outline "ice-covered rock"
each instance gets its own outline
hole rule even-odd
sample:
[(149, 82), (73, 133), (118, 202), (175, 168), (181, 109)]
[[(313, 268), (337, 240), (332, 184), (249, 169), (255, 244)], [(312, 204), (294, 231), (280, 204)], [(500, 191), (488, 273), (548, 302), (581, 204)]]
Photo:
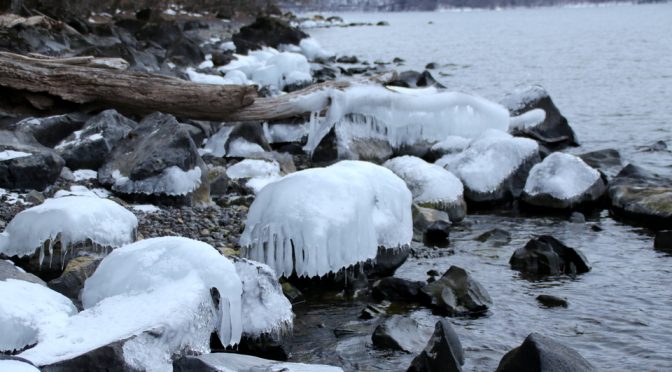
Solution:
[(275, 273), (270, 267), (264, 264), (244, 259), (235, 259), (234, 265), (242, 283), (242, 313), (243, 335), (254, 338), (266, 334), (277, 336), (291, 330), (292, 326), (293, 316), (291, 303), (284, 295)]
[(339, 160), (358, 160), (369, 161), (380, 164), (394, 155), (394, 149), (383, 131), (371, 131), (370, 128), (379, 128), (385, 125), (373, 116), (361, 114), (347, 114), (336, 123), (331, 130), (321, 140), (318, 146), (312, 151), (311, 162), (318, 164), (330, 164)]
[(578, 157), (570, 154), (555, 152), (545, 158), (542, 162), (535, 165), (531, 169), (522, 194), (522, 200), (531, 205), (540, 207), (565, 209), (578, 207), (586, 203), (596, 202), (605, 192), (606, 187), (599, 172), (585, 163)]
[(173, 365), (174, 371), (179, 372), (195, 371), (210, 372), (274, 372), (343, 372), (342, 368), (326, 365), (283, 362), (258, 358), (253, 356), (230, 353), (214, 353), (197, 356), (190, 356), (179, 359)]
[(458, 153), (464, 150), (470, 144), (470, 140), (468, 138), (457, 136), (448, 136), (443, 140), (434, 144), (430, 149), (428, 157), (433, 160), (437, 160), (445, 155)]
[(469, 200), (476, 202), (494, 202), (517, 197), (521, 194), (530, 169), (535, 164), (540, 161), (538, 145), (535, 141), (525, 138), (516, 138), (506, 133), (492, 130), (485, 133), (471, 142), (469, 146), (461, 153), (454, 155), (446, 155), (435, 163), (449, 170), (461, 180), (465, 188), (465, 197)]
[(77, 313), (77, 309), (69, 299), (43, 285), (16, 279), (8, 279), (0, 281), (0, 324), (0, 352), (19, 350), (44, 340), (49, 333), (67, 323), (69, 316)]
[(148, 116), (122, 140), (113, 149), (104, 165), (99, 170), (98, 179), (101, 184), (110, 186), (113, 190), (121, 193), (172, 197), (177, 198), (189, 205), (208, 201), (209, 195), (206, 168), (189, 133), (182, 128), (173, 116), (159, 113), (155, 113)]
[(541, 144), (554, 150), (558, 150), (570, 146), (578, 146), (576, 136), (565, 117), (561, 114), (544, 88), (537, 85), (517, 89), (505, 97), (501, 103), (508, 108), (512, 116), (519, 116), (512, 120), (511, 132), (515, 135), (528, 137), (536, 140)]
[(412, 237), (411, 194), (403, 180), (387, 169), (370, 163), (354, 161), (343, 161), (326, 168), (315, 168), (293, 173), (264, 187), (258, 194), (250, 208), (245, 229), (241, 237), (242, 253), (245, 257), (268, 264), (280, 276), (288, 276), (295, 272), (299, 276), (321, 276), (376, 257), (378, 246), (393, 248), (409, 244)]
[(60, 174), (65, 162), (55, 151), (42, 145), (29, 133), (22, 131), (14, 131), (0, 130), (0, 187), (12, 189), (33, 189), (42, 190), (56, 181)]
[(243, 73), (246, 79), (255, 83), (263, 87), (268, 87), (279, 91), (293, 85), (304, 85), (312, 82), (309, 62), (303, 54), (288, 52), (281, 52), (272, 48), (264, 48), (261, 50), (253, 51), (248, 53), (248, 55), (235, 55), (236, 59), (228, 64), (218, 68), (218, 71), (225, 74), (224, 79), (232, 80), (233, 76), (228, 75), (235, 71), (239, 73)]
[(143, 240), (116, 250), (104, 259), (94, 273), (86, 282), (81, 296), (85, 310), (67, 320), (65, 325), (49, 333), (36, 346), (20, 355), (38, 365), (47, 365), (74, 358), (114, 342), (123, 341), (123, 356), (128, 365), (137, 369), (159, 371), (169, 369), (173, 358), (188, 353), (209, 353), (210, 334), (215, 330), (223, 345), (233, 345), (239, 341), (242, 332), (241, 313), (242, 286), (234, 265), (208, 244), (181, 237), (164, 237)]
[(134, 214), (110, 200), (88, 196), (67, 196), (59, 198), (48, 199), (42, 204), (22, 211), (13, 218), (0, 236), (0, 252), (7, 256), (30, 256), (37, 259), (37, 268), (41, 268), (45, 256), (49, 255), (49, 266), (54, 265), (62, 270), (65, 264), (81, 250), (96, 251), (109, 248), (115, 248), (134, 241), (138, 221)]
[(66, 162), (67, 166), (72, 169), (98, 169), (104, 162), (106, 157), (115, 145), (131, 131), (138, 124), (133, 121), (121, 115), (114, 109), (104, 111), (97, 115), (89, 119), (81, 130), (76, 131), (61, 142), (55, 148)]
[(226, 175), (232, 180), (242, 179), (246, 180), (245, 185), (254, 192), (257, 193), (267, 185), (281, 178), (280, 166), (277, 161), (273, 160), (255, 159), (246, 159), (227, 168)]
[(0, 370), (7, 372), (38, 372), (41, 371), (29, 363), (20, 360), (8, 359), (0, 359)]
[(452, 221), (460, 221), (466, 216), (466, 204), (463, 197), (464, 188), (461, 181), (450, 172), (443, 168), (437, 165), (428, 163), (419, 158), (411, 156), (402, 156), (387, 161), (383, 165), (405, 181), (412, 193), (414, 202), (421, 206), (435, 209), (444, 210), (448, 213)]

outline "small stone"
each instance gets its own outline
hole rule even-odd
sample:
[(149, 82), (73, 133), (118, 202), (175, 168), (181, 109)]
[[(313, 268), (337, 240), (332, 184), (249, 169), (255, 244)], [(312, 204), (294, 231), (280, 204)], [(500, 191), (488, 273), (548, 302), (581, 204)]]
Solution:
[(658, 231), (655, 236), (654, 241), (654, 248), (661, 250), (672, 250), (672, 230), (664, 230), (662, 231)]
[(572, 223), (585, 223), (586, 221), (585, 217), (582, 213), (578, 212), (572, 212), (569, 218), (569, 221)]
[(603, 231), (603, 228), (596, 224), (592, 224), (594, 225), (591, 225), (591, 230), (596, 231), (594, 232), (599, 232)]
[(210, 235), (210, 231), (207, 229), (202, 229), (200, 233), (200, 234), (204, 236), (206, 235)]
[(550, 295), (541, 294), (536, 298), (538, 302), (547, 307), (562, 307), (566, 308), (568, 307), (568, 303), (565, 299), (558, 297)]

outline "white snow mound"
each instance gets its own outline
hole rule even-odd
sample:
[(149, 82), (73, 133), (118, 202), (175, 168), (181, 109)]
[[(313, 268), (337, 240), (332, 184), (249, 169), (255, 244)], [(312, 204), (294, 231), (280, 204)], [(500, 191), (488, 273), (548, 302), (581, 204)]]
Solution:
[(531, 170), (525, 185), (524, 190), (527, 194), (533, 196), (541, 194), (547, 194), (555, 198), (563, 200), (570, 199), (581, 195), (597, 182), (600, 178), (600, 173), (596, 170), (588, 165), (579, 157), (569, 154), (559, 152), (555, 152), (548, 156), (540, 163), (533, 166)]
[(370, 163), (357, 161), (343, 161), (325, 168), (314, 168), (290, 174), (264, 187), (258, 194), (250, 208), (245, 229), (240, 239), (243, 256), (266, 264), (273, 268), (278, 276), (290, 276), (294, 270), (300, 276), (320, 276), (376, 257), (378, 245), (393, 249), (410, 243), (412, 237), (411, 194), (403, 180), (387, 169)]
[(298, 53), (286, 52), (280, 52), (273, 48), (264, 48), (261, 50), (251, 51), (246, 55), (234, 55), (237, 59), (222, 67), (217, 70), (225, 74), (225, 79), (233, 80), (228, 74), (233, 71), (238, 71), (244, 73), (246, 78), (261, 86), (271, 86), (281, 91), (285, 86), (290, 85), (311, 82), (312, 78), (310, 71), (310, 65), (306, 57)]
[(405, 181), (411, 191), (415, 202), (420, 203), (454, 203), (462, 198), (464, 189), (461, 181), (450, 172), (443, 168), (437, 165), (428, 163), (422, 159), (412, 156), (402, 156), (386, 161), (383, 165)]

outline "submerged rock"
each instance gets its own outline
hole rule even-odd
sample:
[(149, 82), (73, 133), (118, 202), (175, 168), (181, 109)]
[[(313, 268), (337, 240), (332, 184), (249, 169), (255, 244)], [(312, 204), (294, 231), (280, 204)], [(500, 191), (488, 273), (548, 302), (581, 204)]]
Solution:
[(60, 174), (65, 162), (55, 151), (40, 144), (31, 134), (20, 131), (12, 131), (0, 130), (0, 188), (19, 189), (31, 189), (42, 190), (56, 181)]
[(588, 204), (597, 202), (602, 196), (606, 190), (606, 186), (599, 172), (586, 164), (578, 157), (570, 154), (555, 152), (545, 158), (542, 162), (537, 164), (531, 169), (522, 194), (522, 200), (529, 205), (536, 207), (555, 209), (574, 209)]
[(654, 240), (654, 248), (657, 249), (667, 251), (672, 251), (672, 230), (664, 230), (656, 232)]
[(545, 112), (545, 116), (542, 122), (533, 126), (521, 128), (514, 130), (513, 134), (517, 136), (523, 136), (531, 138), (537, 141), (541, 144), (555, 151), (571, 146), (578, 146), (578, 144), (575, 133), (569, 125), (567, 120), (560, 112), (553, 102), (549, 95), (543, 87), (536, 85), (521, 89), (516, 91), (504, 98), (501, 103), (508, 108), (512, 116), (517, 116), (535, 109), (540, 109)]
[(514, 252), (509, 262), (512, 269), (520, 271), (526, 274), (539, 275), (556, 275), (567, 274), (572, 275), (585, 273), (591, 270), (587, 260), (580, 250), (566, 246), (563, 243), (551, 236), (545, 235), (530, 240), (523, 248), (520, 248)]
[(429, 299), (430, 305), (436, 310), (449, 316), (470, 315), (478, 315), (487, 311), (492, 302), (491, 298), (485, 288), (463, 269), (456, 266), (451, 266), (444, 274), (441, 278), (425, 286), (422, 291)]
[(463, 371), (461, 367), (464, 363), (464, 350), (458, 337), (450, 323), (445, 319), (441, 319), (436, 323), (434, 332), (423, 351), (417, 356), (413, 360), (407, 372), (458, 372)]
[(609, 183), (608, 192), (611, 202), (611, 212), (628, 222), (637, 225), (642, 225), (653, 228), (668, 229), (672, 228), (672, 181), (650, 172), (640, 167), (631, 164), (626, 167)]
[(507, 231), (497, 228), (484, 232), (474, 239), (482, 243), (487, 243), (493, 246), (497, 247), (502, 246), (508, 244), (511, 240), (511, 234)]
[(567, 308), (568, 304), (567, 300), (562, 298), (550, 295), (542, 294), (538, 296), (537, 295), (536, 299), (538, 302), (544, 306), (549, 307), (562, 307)]
[(385, 320), (382, 324), (377, 326), (373, 333), (372, 338), (373, 345), (379, 348), (397, 350), (412, 353), (419, 352), (424, 347), (428, 334), (421, 329), (417, 321), (405, 316), (395, 315)]
[(231, 353), (213, 353), (197, 356), (186, 356), (177, 360), (173, 364), (173, 368), (175, 372), (192, 372), (196, 371), (207, 372), (218, 372), (222, 371), (243, 372), (268, 371), (299, 372), (309, 371), (320, 372), (344, 372), (341, 368), (327, 365), (309, 364), (281, 362), (263, 359), (257, 357)]
[(515, 372), (524, 371), (547, 372), (581, 372), (596, 371), (596, 369), (576, 351), (548, 337), (535, 333), (531, 333), (520, 346), (508, 352), (501, 360), (496, 372)]

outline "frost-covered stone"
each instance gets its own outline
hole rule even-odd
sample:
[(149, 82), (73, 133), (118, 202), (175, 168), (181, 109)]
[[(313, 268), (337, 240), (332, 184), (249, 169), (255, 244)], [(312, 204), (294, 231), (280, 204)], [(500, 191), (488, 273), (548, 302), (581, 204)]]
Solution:
[(230, 353), (215, 353), (198, 356), (190, 356), (179, 359), (173, 365), (174, 371), (179, 372), (195, 371), (210, 372), (255, 372), (259, 371), (306, 372), (344, 372), (340, 367), (326, 365), (283, 362), (258, 358), (253, 356)]
[(254, 192), (257, 193), (265, 186), (281, 178), (280, 165), (275, 160), (250, 159), (246, 159), (227, 168), (226, 173), (227, 177), (233, 180), (241, 179), (246, 180), (245, 185)]
[(65, 163), (63, 159), (53, 150), (42, 145), (29, 133), (18, 131), (12, 131), (0, 130), (0, 187), (12, 189), (33, 189), (42, 190), (55, 182), (58, 178)]
[(241, 314), (242, 286), (233, 264), (208, 244), (181, 237), (164, 237), (144, 240), (115, 250), (103, 260), (97, 270), (86, 282), (82, 295), (82, 300), (85, 310), (71, 317), (62, 327), (53, 330), (36, 346), (19, 355), (38, 365), (43, 366), (74, 358), (115, 342), (123, 341), (123, 356), (127, 364), (133, 368), (144, 370), (168, 370), (174, 357), (189, 353), (209, 353), (210, 334), (215, 330), (223, 345), (233, 345), (239, 341), (242, 333)]
[(465, 188), (465, 197), (469, 200), (476, 202), (494, 202), (518, 197), (521, 193), (531, 167), (540, 160), (538, 146), (535, 141), (524, 138), (516, 138), (506, 133), (492, 130), (486, 132), (477, 139), (473, 140), (463, 152), (455, 155), (446, 155), (435, 163), (449, 170), (461, 180)]
[(317, 164), (330, 164), (339, 160), (355, 160), (370, 161), (379, 164), (393, 156), (394, 149), (384, 134), (371, 129), (384, 125), (373, 116), (361, 114), (347, 114), (334, 124), (333, 128), (322, 138), (318, 146), (312, 152), (311, 160)]
[(411, 194), (403, 181), (387, 169), (370, 163), (354, 161), (343, 161), (326, 168), (315, 168), (293, 173), (264, 187), (258, 194), (250, 208), (245, 229), (241, 237), (242, 254), (248, 258), (268, 264), (280, 276), (289, 276), (294, 272), (300, 276), (321, 276), (376, 257), (378, 246), (394, 248), (410, 243), (412, 237)]
[(235, 259), (234, 265), (242, 283), (242, 313), (243, 335), (254, 338), (266, 334), (276, 336), (292, 329), (293, 316), (291, 303), (285, 296), (273, 270), (267, 265), (244, 259)]
[(599, 172), (588, 165), (578, 157), (570, 154), (555, 152), (545, 158), (542, 162), (535, 165), (531, 169), (522, 194), (522, 200), (531, 205), (541, 207), (563, 209), (575, 208), (586, 203), (596, 202), (605, 192), (606, 187)]
[(49, 267), (54, 264), (61, 269), (81, 249), (96, 252), (103, 248), (115, 248), (134, 241), (138, 221), (134, 214), (112, 201), (92, 196), (67, 196), (59, 198), (48, 199), (42, 204), (22, 211), (13, 218), (0, 236), (0, 253), (9, 256), (32, 256), (38, 259), (37, 268), (41, 267), (45, 256), (49, 255)]
[(445, 211), (449, 214), (451, 221), (460, 221), (466, 216), (466, 205), (463, 195), (464, 189), (461, 181), (450, 172), (440, 166), (428, 163), (419, 158), (411, 156), (402, 156), (387, 161), (382, 165), (392, 171), (404, 180), (411, 191), (415, 203), (421, 206)]
[(78, 311), (69, 299), (43, 285), (22, 280), (7, 279), (0, 281), (0, 326), (0, 351), (7, 351), (20, 350), (28, 346), (44, 340), (50, 332), (67, 323), (69, 316), (74, 314)]
[(247, 80), (264, 87), (269, 87), (273, 90), (281, 91), (293, 85), (304, 85), (312, 82), (312, 77), (310, 71), (310, 65), (306, 57), (298, 53), (286, 52), (280, 52), (273, 48), (264, 48), (261, 50), (253, 51), (248, 53), (248, 55), (235, 55), (236, 59), (228, 64), (218, 68), (218, 71), (225, 74), (225, 79), (230, 78), (229, 75), (234, 72), (243, 73)]

